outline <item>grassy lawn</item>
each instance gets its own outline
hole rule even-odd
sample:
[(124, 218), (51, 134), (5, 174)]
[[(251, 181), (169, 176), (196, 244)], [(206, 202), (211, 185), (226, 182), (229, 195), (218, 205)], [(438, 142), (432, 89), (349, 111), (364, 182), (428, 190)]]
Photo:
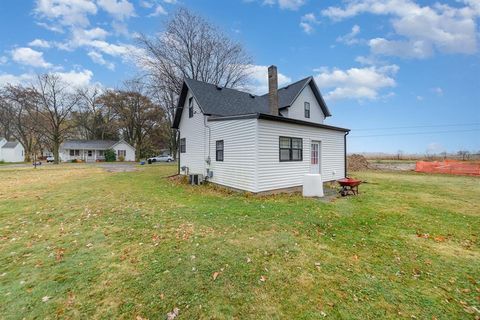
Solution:
[(181, 310), (178, 319), (316, 319), (320, 318), (369, 319), (474, 319), (480, 315), (480, 252), (478, 235), (480, 231), (480, 179), (471, 177), (428, 175), (409, 173), (364, 172), (353, 175), (369, 182), (360, 187), (361, 195), (327, 203), (294, 195), (261, 197), (228, 193), (213, 187), (192, 187), (164, 178), (175, 172), (175, 165), (144, 166), (135, 172), (111, 173), (97, 167), (84, 165), (72, 166), (44, 166), (36, 171), (30, 168), (0, 168), (0, 319), (49, 319), (60, 318), (83, 319), (161, 319), (176, 306)]

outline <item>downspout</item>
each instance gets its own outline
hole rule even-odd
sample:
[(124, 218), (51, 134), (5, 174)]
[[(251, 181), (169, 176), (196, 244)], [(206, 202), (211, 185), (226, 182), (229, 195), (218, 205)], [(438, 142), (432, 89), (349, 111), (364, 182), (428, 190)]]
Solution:
[[(211, 130), (210, 126), (207, 125), (207, 115), (204, 115), (204, 125), (208, 130), (208, 152), (207, 159), (205, 160), (208, 166), (208, 171), (210, 170), (211, 160), (210, 153), (211, 155)], [(208, 172), (205, 178), (207, 181), (208, 179)], [(204, 143), (204, 147), (205, 149), (205, 145)], [(207, 171), (206, 169), (205, 171)]]
[(180, 175), (180, 159), (181, 155), (180, 144), (180, 131), (178, 128), (176, 131), (177, 136), (178, 134), (177, 141), (177, 161), (178, 173), (176, 174)]
[(348, 175), (347, 174), (347, 136), (349, 133), (349, 131), (347, 131), (344, 135), (344, 167), (345, 179)]

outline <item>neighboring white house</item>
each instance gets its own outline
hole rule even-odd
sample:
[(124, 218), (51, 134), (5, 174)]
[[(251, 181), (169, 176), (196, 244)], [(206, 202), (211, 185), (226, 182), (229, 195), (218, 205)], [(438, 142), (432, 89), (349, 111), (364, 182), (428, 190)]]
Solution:
[(124, 161), (135, 161), (135, 148), (123, 140), (118, 141), (108, 140), (65, 140), (60, 146), (60, 161), (82, 160), (89, 162), (101, 161), (105, 159), (105, 151), (112, 148), (116, 154), (117, 161), (123, 157)]
[(25, 154), (24, 149), (21, 143), (17, 141), (8, 141), (4, 138), (0, 137), (0, 161), (9, 162), (23, 162), (25, 159)]
[(276, 66), (272, 66), (268, 69), (269, 75), (269, 93), (259, 96), (190, 79), (184, 81), (173, 126), (180, 131), (180, 174), (202, 174), (214, 183), (251, 192), (260, 192), (301, 186), (305, 173), (321, 173), (323, 181), (331, 181), (345, 177), (346, 167), (346, 136), (350, 130), (323, 124), (325, 118), (331, 115), (313, 78), (309, 77), (279, 89)]

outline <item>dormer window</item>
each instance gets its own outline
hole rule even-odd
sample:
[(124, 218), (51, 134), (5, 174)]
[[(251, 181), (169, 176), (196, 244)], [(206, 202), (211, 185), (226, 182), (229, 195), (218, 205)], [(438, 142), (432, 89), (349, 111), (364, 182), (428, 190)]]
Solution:
[(310, 103), (308, 102), (304, 102), (304, 114), (305, 118), (310, 118)]
[(194, 114), (193, 107), (193, 97), (190, 97), (188, 101), (190, 102), (188, 102), (189, 108), (189, 118), (192, 118)]

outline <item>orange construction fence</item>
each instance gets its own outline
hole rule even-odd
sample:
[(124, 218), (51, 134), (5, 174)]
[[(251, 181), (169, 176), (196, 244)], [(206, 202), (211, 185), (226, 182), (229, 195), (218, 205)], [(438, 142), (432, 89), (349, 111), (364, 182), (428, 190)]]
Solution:
[(432, 161), (434, 162), (420, 161), (416, 162), (416, 167), (415, 171), (419, 172), (434, 173), (450, 174), (459, 175), (465, 175), (480, 176), (480, 163), (476, 163), (464, 162), (456, 160), (446, 160), (444, 161)]

